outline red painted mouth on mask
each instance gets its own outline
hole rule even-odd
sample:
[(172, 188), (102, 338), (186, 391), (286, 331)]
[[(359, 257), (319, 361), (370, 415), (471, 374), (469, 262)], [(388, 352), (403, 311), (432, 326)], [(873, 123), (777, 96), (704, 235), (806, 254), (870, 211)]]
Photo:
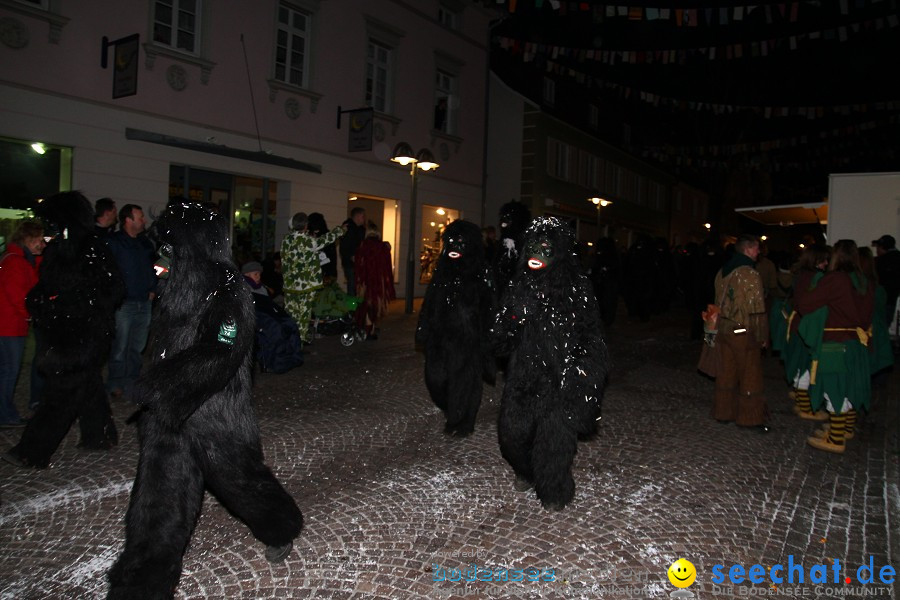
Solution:
[(450, 251), (449, 253), (448, 251), (448, 257), (452, 259), (456, 259), (460, 257), (462, 255), (458, 252), (454, 251)]
[(546, 267), (546, 263), (543, 262), (535, 258), (530, 258), (527, 262), (528, 267), (533, 270), (541, 269)]

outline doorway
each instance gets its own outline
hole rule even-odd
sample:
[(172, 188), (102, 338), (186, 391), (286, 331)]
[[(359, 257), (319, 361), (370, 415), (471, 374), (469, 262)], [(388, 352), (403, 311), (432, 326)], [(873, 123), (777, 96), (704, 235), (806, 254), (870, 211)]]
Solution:
[(232, 243), (232, 252), (235, 260), (239, 265), (252, 260), (263, 261), (275, 252), (275, 230), (277, 182), (264, 178), (258, 178), (204, 170), (182, 165), (170, 165), (169, 197), (185, 197), (196, 202), (206, 203), (219, 213), (228, 216)]
[(395, 200), (388, 199), (351, 193), (348, 197), (347, 208), (347, 217), (349, 218), (351, 210), (356, 207), (362, 207), (365, 211), (367, 228), (374, 226), (377, 231), (381, 233), (381, 239), (390, 244), (391, 261), (395, 283), (398, 283), (397, 255), (399, 240), (398, 206)]

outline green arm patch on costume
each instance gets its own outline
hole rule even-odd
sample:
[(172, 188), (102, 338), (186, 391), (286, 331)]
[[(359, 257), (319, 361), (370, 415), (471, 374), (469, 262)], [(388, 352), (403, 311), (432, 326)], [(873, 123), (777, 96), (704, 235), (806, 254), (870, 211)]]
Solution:
[(237, 325), (233, 320), (229, 319), (220, 325), (220, 328), (217, 337), (217, 341), (229, 345), (234, 345), (237, 334)]

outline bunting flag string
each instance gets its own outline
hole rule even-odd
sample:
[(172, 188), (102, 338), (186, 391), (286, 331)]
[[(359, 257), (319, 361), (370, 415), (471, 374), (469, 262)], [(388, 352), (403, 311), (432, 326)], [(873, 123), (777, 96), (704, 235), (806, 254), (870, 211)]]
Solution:
[(697, 112), (710, 112), (716, 115), (728, 115), (745, 112), (751, 112), (765, 119), (800, 117), (811, 120), (837, 116), (849, 116), (853, 114), (886, 111), (900, 111), (900, 99), (889, 101), (833, 105), (787, 106), (763, 105), (742, 105), (723, 103), (708, 102), (669, 97), (601, 79), (550, 60), (546, 64), (546, 72), (573, 78), (580, 84), (596, 89), (606, 89), (618, 94), (620, 98), (635, 99), (658, 108), (668, 108), (674, 111), (689, 110)]
[(900, 24), (900, 15), (892, 14), (850, 23), (836, 27), (785, 36), (728, 44), (689, 48), (669, 49), (609, 50), (578, 48), (531, 42), (523, 42), (514, 38), (499, 35), (496, 39), (500, 48), (515, 55), (521, 54), (525, 62), (530, 62), (539, 56), (551, 56), (555, 59), (559, 57), (573, 60), (579, 63), (596, 62), (611, 66), (623, 64), (631, 65), (672, 64), (684, 65), (690, 60), (739, 60), (745, 58), (764, 58), (776, 51), (795, 51), (812, 43), (827, 42), (847, 42), (850, 37), (897, 28)]
[[(675, 8), (670, 6), (662, 7), (604, 4), (583, 1), (549, 0), (550, 6), (561, 14), (591, 12), (596, 22), (617, 19), (625, 19), (633, 21), (670, 21), (678, 27), (703, 27), (726, 26), (741, 22), (757, 11), (761, 11), (767, 24), (773, 24), (776, 19), (793, 23), (798, 21), (801, 5), (819, 6), (818, 2), (803, 1), (781, 2), (777, 4), (757, 4), (712, 8), (683, 7)], [(857, 12), (866, 11), (869, 7), (885, 2), (890, 12), (897, 13), (897, 0), (854, 0), (852, 9)], [(529, 1), (533, 2), (535, 8), (539, 9), (543, 7), (543, 0), (496, 0), (496, 4), (505, 4), (510, 13), (515, 13), (518, 6)], [(839, 0), (839, 11), (842, 16), (850, 16), (851, 8), (849, 0)]]
[[(854, 136), (861, 136), (877, 129), (882, 129), (900, 124), (900, 115), (895, 114), (882, 121), (869, 121), (855, 125), (824, 130), (814, 134), (792, 136), (787, 138), (736, 144), (709, 145), (663, 146), (645, 146), (630, 148), (632, 152), (645, 158), (649, 158), (661, 163), (669, 163), (681, 166), (709, 168), (726, 168), (732, 165), (735, 157), (763, 152), (769, 154), (774, 153), (772, 159), (776, 166), (821, 166), (822, 162), (810, 159), (803, 160), (780, 157), (776, 153), (780, 150), (795, 150), (802, 146), (808, 146), (808, 151), (813, 156), (831, 157), (835, 146), (842, 150), (852, 146)], [(866, 148), (857, 148), (853, 154), (866, 153)], [(842, 158), (846, 164), (852, 159)], [(871, 150), (870, 144), (866, 143), (867, 147)]]

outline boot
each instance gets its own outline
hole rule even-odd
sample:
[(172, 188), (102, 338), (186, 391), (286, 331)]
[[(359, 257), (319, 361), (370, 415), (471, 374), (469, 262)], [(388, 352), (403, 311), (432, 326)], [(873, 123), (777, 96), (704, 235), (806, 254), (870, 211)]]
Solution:
[(836, 453), (843, 453), (845, 449), (845, 430), (846, 416), (843, 414), (831, 414), (828, 432), (824, 438), (820, 438), (812, 436), (808, 438), (808, 443), (815, 448), (826, 451)]

